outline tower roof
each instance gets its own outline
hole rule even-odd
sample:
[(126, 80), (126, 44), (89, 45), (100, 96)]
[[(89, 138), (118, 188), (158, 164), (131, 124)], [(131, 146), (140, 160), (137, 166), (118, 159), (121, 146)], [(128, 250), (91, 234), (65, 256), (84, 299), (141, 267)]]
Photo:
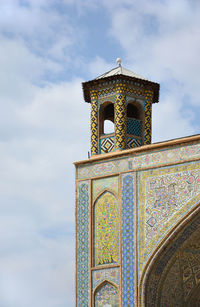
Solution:
[(85, 101), (90, 103), (91, 101), (90, 94), (90, 90), (93, 89), (97, 89), (102, 87), (105, 83), (106, 82), (113, 82), (111, 81), (117, 82), (117, 80), (121, 81), (122, 79), (126, 81), (130, 81), (142, 84), (146, 87), (153, 90), (154, 95), (153, 96), (153, 103), (154, 103), (158, 102), (159, 96), (159, 84), (151, 81), (125, 68), (121, 65), (121, 60), (119, 57), (117, 60), (118, 66), (107, 72), (99, 76), (92, 80), (85, 82), (82, 83), (84, 98)]
[(139, 79), (148, 81), (148, 80), (141, 76), (125, 68), (120, 65), (120, 66), (117, 67), (99, 76), (94, 79), (95, 80), (101, 79), (104, 78), (113, 76), (118, 75), (122, 75), (130, 77)]

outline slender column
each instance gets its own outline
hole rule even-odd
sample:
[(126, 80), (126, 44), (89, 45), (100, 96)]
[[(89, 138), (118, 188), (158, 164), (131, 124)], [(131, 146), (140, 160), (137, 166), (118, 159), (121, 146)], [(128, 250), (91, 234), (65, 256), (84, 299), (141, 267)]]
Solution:
[(153, 92), (150, 90), (146, 90), (145, 93), (145, 115), (144, 132), (144, 144), (151, 144), (152, 119), (152, 110)]
[(95, 155), (98, 154), (98, 91), (96, 90), (92, 90), (91, 93), (91, 155)]
[(116, 93), (115, 106), (115, 145), (116, 149), (125, 149), (126, 147), (126, 118), (127, 120), (126, 111), (126, 97), (123, 90), (123, 86), (122, 85), (118, 85), (116, 89)]

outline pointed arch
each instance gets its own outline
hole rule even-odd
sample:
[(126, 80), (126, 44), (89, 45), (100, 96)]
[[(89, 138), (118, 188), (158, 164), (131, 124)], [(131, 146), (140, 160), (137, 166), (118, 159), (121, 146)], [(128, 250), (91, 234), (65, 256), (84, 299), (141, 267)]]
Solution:
[[(167, 292), (167, 296), (169, 300), (171, 299), (175, 304), (175, 298), (180, 305), (175, 305), (182, 307), (190, 306), (188, 302), (196, 295), (195, 289), (198, 287), (197, 279), (195, 276), (195, 281), (193, 286), (188, 293), (184, 290), (180, 291), (178, 290), (187, 288), (187, 278), (184, 276), (189, 276), (189, 271), (183, 271), (192, 265), (183, 262), (183, 255), (186, 255), (186, 259), (190, 262), (189, 253), (192, 247), (199, 256), (198, 265), (196, 268), (196, 273), (199, 274), (199, 283), (200, 285), (200, 240), (196, 241), (195, 236), (200, 238), (200, 204), (196, 205), (189, 213), (181, 219), (171, 231), (159, 247), (154, 252), (145, 267), (143, 275), (141, 277), (139, 285), (139, 295), (141, 306), (155, 307), (162, 306), (170, 306), (170, 302), (166, 302), (164, 293)], [(191, 245), (192, 240), (197, 242), (198, 248)], [(173, 285), (172, 279), (175, 275), (176, 273), (177, 275)], [(170, 291), (175, 292), (170, 294)], [(199, 271), (197, 269), (199, 265)]]
[(117, 264), (119, 261), (119, 211), (117, 197), (111, 192), (105, 189), (96, 199), (93, 206), (93, 266), (112, 264)]
[(106, 188), (102, 190), (98, 193), (93, 202), (93, 207), (97, 201), (103, 194), (107, 193), (107, 192), (111, 194), (117, 199), (117, 195), (115, 191), (110, 188), (108, 188), (110, 189)]
[(110, 281), (106, 280), (105, 279), (102, 283), (95, 288), (93, 298), (93, 305), (96, 307), (100, 307), (106, 305), (106, 304), (112, 306), (119, 306), (119, 290), (118, 286), (114, 283)]
[(119, 290), (119, 286), (115, 283), (112, 281), (108, 279), (106, 279), (104, 280), (94, 288), (93, 293), (97, 292), (103, 285), (107, 283), (111, 285), (118, 290)]

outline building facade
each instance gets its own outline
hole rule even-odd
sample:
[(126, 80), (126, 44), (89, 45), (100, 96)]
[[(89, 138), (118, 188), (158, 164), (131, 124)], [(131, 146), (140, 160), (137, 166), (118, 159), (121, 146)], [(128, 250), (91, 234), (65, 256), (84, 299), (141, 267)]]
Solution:
[[(168, 307), (177, 306), (199, 306), (200, 300), (200, 219), (200, 135), (155, 144), (151, 144), (151, 117), (152, 103), (158, 102), (159, 92), (159, 84), (149, 81), (123, 68), (120, 62), (118, 67), (92, 81), (83, 83), (83, 89), (85, 101), (91, 103), (91, 158), (84, 161), (75, 162), (76, 174), (76, 307), (97, 306), (105, 306), (109, 307), (126, 306)], [(114, 131), (110, 133), (105, 133), (105, 124), (107, 120), (113, 122)]]

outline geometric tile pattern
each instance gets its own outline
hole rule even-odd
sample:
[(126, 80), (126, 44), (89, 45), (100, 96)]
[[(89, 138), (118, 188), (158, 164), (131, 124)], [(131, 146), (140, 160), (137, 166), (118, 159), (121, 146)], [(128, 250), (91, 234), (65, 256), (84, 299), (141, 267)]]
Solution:
[(164, 279), (163, 284), (161, 287), (161, 295), (158, 296), (158, 293), (156, 301), (159, 301), (159, 306), (164, 306), (168, 307), (169, 306), (173, 306), (180, 307), (185, 306), (183, 298), (182, 282), (180, 274), (180, 265), (178, 257), (173, 257), (172, 261), (169, 261), (171, 265), (167, 264), (166, 266), (166, 270), (165, 270), (167, 275)]
[(127, 174), (122, 176), (122, 235), (122, 294), (122, 306), (128, 306), (135, 307), (135, 275), (134, 269), (135, 259), (134, 236), (134, 194), (135, 196), (134, 187), (134, 173)]
[[(135, 88), (134, 85), (138, 86), (142, 86), (139, 84), (134, 84), (134, 82), (132, 82), (133, 87), (129, 86), (127, 86), (127, 83), (120, 83), (121, 87), (123, 88), (124, 92), (125, 94), (125, 92), (132, 97), (144, 97), (144, 89)], [(100, 89), (98, 93), (99, 97), (105, 97), (109, 95), (115, 94), (116, 92), (116, 86), (112, 86), (111, 84), (110, 88), (107, 83), (105, 89)]]
[(182, 161), (188, 161), (199, 158), (200, 154), (200, 143), (195, 144), (183, 145), (175, 147), (165, 148), (158, 151), (148, 152), (144, 152), (140, 154), (134, 155), (127, 160), (127, 157), (115, 158), (111, 161), (106, 161), (98, 162), (77, 166), (77, 179), (81, 179), (100, 176), (105, 175), (115, 174), (120, 172), (124, 172), (129, 170), (129, 165), (131, 162), (133, 170), (138, 170), (144, 167), (150, 167), (159, 166), (168, 163), (176, 163)]
[(115, 144), (114, 137), (104, 137), (106, 138), (101, 138), (100, 143), (100, 147), (101, 153), (106, 153), (114, 151)]
[(89, 306), (89, 186), (88, 182), (81, 182), (78, 187), (78, 194), (77, 217), (77, 307)]
[(115, 139), (116, 145), (115, 143), (116, 149), (125, 149), (126, 145), (126, 98), (124, 94), (120, 93), (121, 94), (116, 94), (115, 109)]
[(131, 134), (137, 136), (141, 136), (141, 127), (142, 129), (141, 121), (136, 119), (128, 118), (127, 119), (127, 134)]
[(110, 87), (106, 87), (106, 88), (99, 91), (99, 97), (101, 97), (109, 95), (115, 92), (115, 86), (110, 85), (112, 86)]
[(92, 279), (93, 289), (95, 289), (99, 284), (105, 280), (110, 281), (114, 283), (119, 286), (120, 286), (120, 269), (119, 267), (117, 268), (110, 268), (106, 269), (98, 270), (92, 272)]
[(98, 102), (97, 91), (91, 91), (91, 155), (94, 155), (98, 154)]
[[(111, 306), (115, 307), (119, 306), (119, 295), (118, 291), (114, 286), (107, 282), (104, 284), (96, 291), (95, 296), (95, 307), (100, 307), (107, 306), (107, 307)], [(87, 305), (83, 305), (84, 307), (89, 306)]]
[(180, 249), (179, 258), (180, 267), (181, 275), (183, 290), (183, 295), (184, 301), (187, 301), (192, 292), (195, 286), (200, 284), (200, 233), (199, 228), (197, 232), (190, 240), (188, 244), (182, 248)]
[(200, 162), (191, 162), (169, 167), (163, 167), (158, 169), (143, 171), (138, 174), (138, 195), (139, 199), (138, 204), (138, 221), (140, 230), (138, 240), (139, 244), (139, 248), (138, 252), (139, 256), (140, 275), (142, 273), (142, 269), (147, 260), (151, 255), (154, 249), (158, 244), (167, 234), (181, 217), (182, 217), (193, 207), (199, 202), (200, 192)]
[(145, 119), (144, 136), (144, 144), (151, 144), (151, 125), (152, 107), (152, 103), (153, 95), (152, 91), (148, 90), (146, 90), (145, 93)]
[(118, 263), (119, 259), (119, 238), (118, 205), (117, 200), (115, 196), (109, 192), (104, 192), (96, 201), (94, 207), (94, 227), (95, 231), (94, 244), (94, 250), (95, 266), (102, 265)]
[(127, 148), (131, 148), (129, 149), (137, 147), (142, 145), (141, 142), (141, 140), (139, 139), (134, 138), (130, 137), (127, 137)]

